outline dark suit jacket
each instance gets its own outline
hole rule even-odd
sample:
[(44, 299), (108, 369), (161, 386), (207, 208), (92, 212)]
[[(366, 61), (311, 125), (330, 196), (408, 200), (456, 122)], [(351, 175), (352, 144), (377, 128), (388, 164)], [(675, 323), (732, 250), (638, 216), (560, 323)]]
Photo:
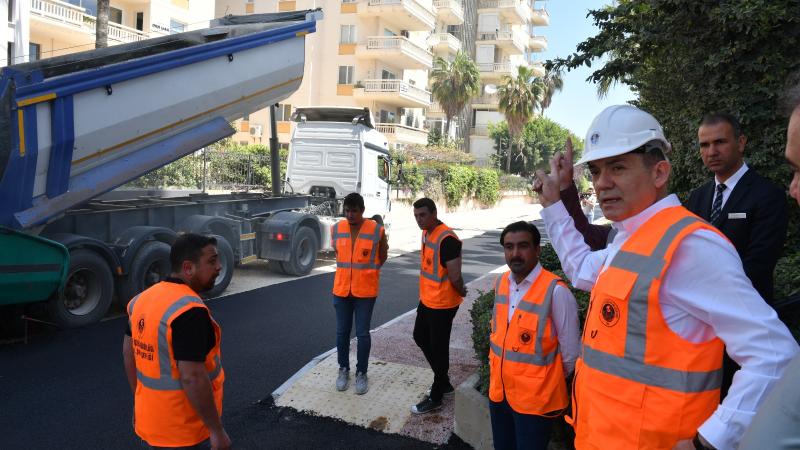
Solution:
[[(787, 230), (788, 218), (786, 195), (784, 190), (749, 168), (735, 186), (714, 225), (732, 242), (742, 261), (745, 272), (755, 288), (768, 303), (772, 304), (774, 287), (773, 273), (778, 259), (781, 255)], [(692, 212), (706, 220), (710, 218), (715, 187), (715, 183), (713, 179), (692, 192), (686, 206)], [(713, 267), (713, 262), (709, 261), (709, 267)]]

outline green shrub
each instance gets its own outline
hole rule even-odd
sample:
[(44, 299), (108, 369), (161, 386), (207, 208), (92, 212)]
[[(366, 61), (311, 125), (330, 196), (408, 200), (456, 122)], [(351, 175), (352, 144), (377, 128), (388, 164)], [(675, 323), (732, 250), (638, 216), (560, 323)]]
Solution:
[(473, 346), (477, 360), (480, 362), (479, 371), (480, 380), (479, 389), (485, 396), (488, 392), (489, 384), (489, 338), (491, 330), (491, 325), (490, 325), (495, 295), (493, 289), (488, 292), (481, 292), (479, 296), (474, 302), (470, 311), (471, 320), (473, 327), (472, 336)]
[(500, 199), (500, 187), (498, 174), (496, 171), (489, 169), (478, 169), (475, 174), (475, 196), (480, 203), (486, 206), (492, 206)]
[(530, 184), (529, 180), (526, 178), (518, 175), (502, 174), (499, 178), (499, 186), (502, 191), (522, 191), (527, 190)]
[(476, 175), (475, 171), (472, 167), (464, 166), (451, 166), (446, 169), (444, 180), (444, 192), (447, 205), (451, 207), (458, 207), (465, 196), (469, 196), (475, 191)]

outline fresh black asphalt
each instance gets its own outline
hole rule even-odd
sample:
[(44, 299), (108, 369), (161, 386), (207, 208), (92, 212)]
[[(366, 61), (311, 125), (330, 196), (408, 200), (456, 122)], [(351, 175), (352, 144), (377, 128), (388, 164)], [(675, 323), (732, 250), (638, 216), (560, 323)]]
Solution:
[[(364, 429), (328, 419), (310, 416), (273, 406), (270, 393), (315, 356), (335, 347), (335, 317), (330, 295), (333, 273), (278, 284), (210, 301), (209, 306), (223, 330), (223, 359), (226, 375), (223, 421), (237, 449), (280, 449), (431, 448), (430, 444), (411, 439)], [(16, 343), (0, 346), (0, 449), (133, 449), (140, 448), (131, 426), (132, 398), (122, 369), (121, 346), (124, 318), (117, 318), (83, 329), (55, 331), (39, 328), (28, 344)], [(371, 325), (375, 327), (417, 307), (419, 258), (417, 252), (390, 259), (382, 270), (381, 289)], [(484, 275), (504, 262), (496, 231), (464, 241), (464, 278), (468, 282)], [(454, 437), (445, 448), (468, 448), (463, 442)]]

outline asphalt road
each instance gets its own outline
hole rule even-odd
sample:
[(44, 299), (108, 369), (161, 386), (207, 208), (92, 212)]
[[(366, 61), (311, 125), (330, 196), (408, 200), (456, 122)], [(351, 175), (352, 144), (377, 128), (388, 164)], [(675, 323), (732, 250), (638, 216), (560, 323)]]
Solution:
[[(223, 421), (237, 448), (431, 448), (428, 443), (358, 428), (328, 419), (311, 417), (272, 405), (270, 393), (314, 357), (335, 346), (335, 316), (330, 294), (333, 273), (278, 284), (209, 301), (209, 306), (223, 330), (222, 354), (226, 375)], [(121, 347), (124, 319), (118, 318), (78, 330), (52, 331), (41, 329), (27, 344), (16, 343), (0, 346), (0, 449), (140, 449), (131, 427), (132, 399), (122, 368)], [(415, 253), (390, 259), (382, 270), (381, 291), (373, 315), (372, 326), (376, 327), (417, 306), (419, 256)], [(499, 241), (499, 231), (464, 240), (464, 277), (467, 283), (504, 263)], [(464, 444), (454, 437), (447, 448), (464, 448)]]

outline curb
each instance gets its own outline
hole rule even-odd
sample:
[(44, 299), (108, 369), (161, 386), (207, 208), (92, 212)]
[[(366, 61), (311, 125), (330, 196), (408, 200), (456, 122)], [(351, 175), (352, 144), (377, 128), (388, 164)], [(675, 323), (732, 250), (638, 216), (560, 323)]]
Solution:
[[(326, 358), (337, 351), (336, 346), (318, 355), (296, 372), (276, 389), (270, 394), (275, 402), (300, 378)], [(416, 313), (416, 307), (394, 318), (375, 328), (370, 330), (371, 333), (381, 330), (395, 324), (410, 315)], [(498, 267), (484, 275), (468, 283), (466, 287), (476, 284), (488, 277), (494, 276), (503, 271), (506, 266), (498, 266)]]

